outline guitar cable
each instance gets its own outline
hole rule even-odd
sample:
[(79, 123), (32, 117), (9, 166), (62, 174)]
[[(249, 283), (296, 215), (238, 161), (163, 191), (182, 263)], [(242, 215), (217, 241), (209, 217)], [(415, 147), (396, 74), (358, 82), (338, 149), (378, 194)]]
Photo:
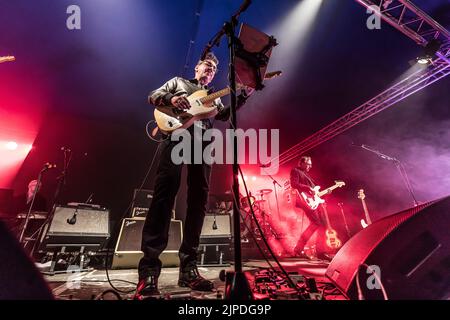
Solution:
[[(284, 276), (286, 280), (292, 288), (296, 290), (300, 298), (304, 299), (302, 295), (301, 291), (293, 281), (274, 253), (267, 240), (257, 219), (252, 206), (250, 206), (251, 213), (255, 223), (259, 231), (260, 231), (261, 237), (270, 254)], [(240, 165), (238, 165), (239, 173), (242, 179), (246, 194), (246, 196), (250, 204), (250, 197), (243, 173)], [(260, 250), (266, 260), (273, 270), (276, 271), (267, 258), (264, 253)], [(255, 244), (257, 243), (255, 240)]]
[(389, 300), (387, 294), (387, 293), (382, 282), (380, 278), (377, 274), (370, 266), (365, 263), (361, 263), (358, 267), (356, 278), (356, 283), (358, 295), (358, 300), (365, 300), (365, 298), (361, 289), (360, 280), (359, 282), (360, 274), (360, 270), (362, 266), (365, 266), (367, 269), (372, 271), (372, 274), (380, 285), (382, 292), (384, 300)]
[(154, 137), (157, 133), (159, 130), (158, 126), (157, 126), (153, 129), (151, 133), (149, 131), (149, 125), (153, 123), (157, 124), (155, 120), (149, 120), (151, 121), (147, 122), (145, 130), (148, 137), (153, 141), (157, 143), (159, 143), (165, 141), (169, 139), (169, 136), (168, 136), (164, 139), (159, 139), (159, 140), (154, 138)]
[[(108, 249), (106, 254), (105, 263), (105, 270), (107, 281), (112, 288), (118, 292), (128, 294), (134, 292), (136, 289), (129, 290), (125, 291), (117, 288), (113, 285), (112, 281), (130, 283), (137, 285), (137, 284), (127, 281), (119, 279), (110, 279), (108, 269), (108, 264), (110, 257), (110, 250)], [(142, 182), (138, 189), (139, 192), (143, 187), (147, 180), (149, 175), (152, 170), (156, 158), (159, 153), (161, 144), (159, 142), (157, 148), (154, 154), (148, 169)], [(131, 208), (134, 199), (132, 199), (120, 218), (119, 223), (117, 223), (113, 234), (115, 234), (119, 226), (120, 228), (125, 217)]]

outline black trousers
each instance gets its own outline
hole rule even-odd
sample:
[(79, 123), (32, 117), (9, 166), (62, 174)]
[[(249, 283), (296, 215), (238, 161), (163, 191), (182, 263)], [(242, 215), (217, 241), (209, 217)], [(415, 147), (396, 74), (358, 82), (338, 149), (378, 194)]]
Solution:
[[(179, 142), (168, 140), (163, 141), (160, 147), (160, 156), (154, 190), (153, 200), (144, 225), (142, 237), (142, 244), (141, 248), (144, 254), (143, 258), (140, 260), (138, 268), (140, 278), (144, 278), (150, 275), (159, 275), (161, 267), (160, 255), (166, 247), (168, 242), (170, 221), (176, 195), (179, 189), (182, 169), (182, 164), (173, 164), (171, 157), (172, 148)], [(188, 187), (187, 202), (187, 209), (183, 232), (183, 238), (181, 246), (179, 250), (180, 264), (180, 268), (184, 268), (185, 266), (196, 262), (200, 235), (205, 215), (209, 188), (209, 182), (211, 170), (211, 166), (206, 164), (187, 164), (187, 183)]]
[(316, 246), (316, 250), (318, 253), (322, 253), (326, 252), (325, 245), (325, 233), (326, 225), (323, 221), (323, 217), (321, 215), (320, 209), (313, 211), (303, 210), (310, 221), (309, 226), (304, 230), (298, 240), (295, 248), (299, 251), (303, 250), (306, 244), (317, 230)]

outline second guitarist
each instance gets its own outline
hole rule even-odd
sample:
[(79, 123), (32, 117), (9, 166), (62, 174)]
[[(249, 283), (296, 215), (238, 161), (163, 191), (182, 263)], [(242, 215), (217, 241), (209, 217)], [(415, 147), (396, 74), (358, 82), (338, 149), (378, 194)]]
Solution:
[[(317, 258), (325, 260), (329, 260), (329, 257), (325, 254), (327, 251), (325, 247), (325, 234), (326, 224), (324, 220), (321, 205), (315, 210), (308, 208), (301, 202), (299, 196), (296, 197), (296, 206), (303, 210), (310, 221), (309, 226), (304, 231), (299, 238), (293, 252), (298, 257), (310, 259), (303, 251), (306, 244), (316, 231), (318, 232), (316, 242), (316, 246)], [(316, 193), (313, 189), (316, 185), (314, 181), (308, 173), (312, 167), (312, 162), (311, 157), (303, 156), (300, 159), (296, 167), (291, 170), (290, 177), (290, 183), (292, 188), (296, 189), (299, 193), (303, 192), (312, 196)]]

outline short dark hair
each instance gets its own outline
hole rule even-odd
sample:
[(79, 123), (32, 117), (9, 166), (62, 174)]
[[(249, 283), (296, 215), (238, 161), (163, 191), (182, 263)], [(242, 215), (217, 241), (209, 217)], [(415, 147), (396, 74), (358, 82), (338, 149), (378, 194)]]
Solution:
[(309, 160), (311, 160), (311, 157), (309, 156), (302, 156), (299, 161), (300, 163), (304, 163)]
[(203, 60), (199, 60), (197, 64), (198, 65), (207, 60), (209, 60), (213, 61), (216, 65), (216, 67), (219, 63), (219, 62), (218, 58), (213, 54), (215, 53), (209, 52), (208, 52)]

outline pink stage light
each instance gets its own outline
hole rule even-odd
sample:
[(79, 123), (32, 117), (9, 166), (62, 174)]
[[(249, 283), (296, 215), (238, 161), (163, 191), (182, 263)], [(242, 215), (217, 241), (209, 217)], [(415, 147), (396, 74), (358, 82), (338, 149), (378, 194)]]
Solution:
[(18, 144), (17, 143), (13, 141), (10, 141), (5, 144), (6, 149), (11, 150), (16, 150), (18, 146)]
[(14, 141), (0, 141), (0, 188), (9, 188), (14, 178), (20, 167), (32, 148), (32, 144), (28, 143), (18, 143)]

